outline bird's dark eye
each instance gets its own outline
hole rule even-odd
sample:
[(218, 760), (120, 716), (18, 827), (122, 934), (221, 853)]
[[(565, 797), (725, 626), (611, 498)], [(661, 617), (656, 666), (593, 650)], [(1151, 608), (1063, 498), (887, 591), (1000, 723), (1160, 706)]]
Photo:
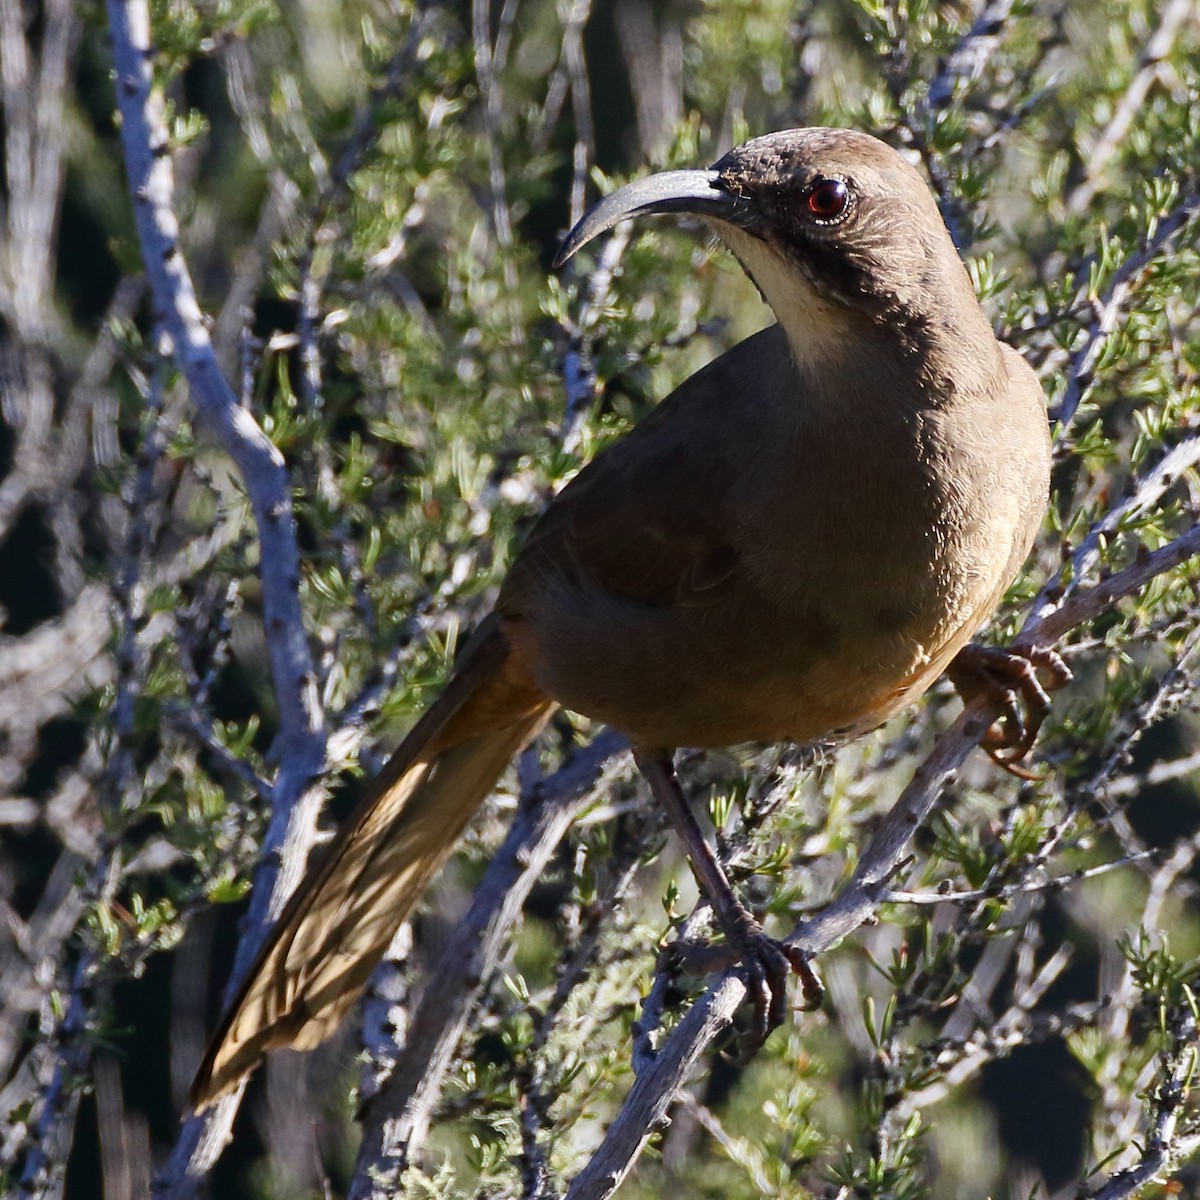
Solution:
[(849, 204), (849, 189), (841, 179), (817, 179), (806, 188), (805, 199), (808, 211), (819, 223), (834, 223), (843, 216)]

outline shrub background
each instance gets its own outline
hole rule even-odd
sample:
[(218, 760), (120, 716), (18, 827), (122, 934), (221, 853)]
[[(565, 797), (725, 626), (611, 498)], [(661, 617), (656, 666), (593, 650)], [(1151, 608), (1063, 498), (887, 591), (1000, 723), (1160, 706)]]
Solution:
[[(926, 171), (995, 327), (1042, 373), (1057, 439), (1053, 502), (1037, 550), (985, 637), (1008, 640), (1031, 609), (1196, 532), (1200, 273), (1200, 7), (1194, 0), (928, 3), (917, 0), (559, 0), (430, 4), (245, 0), (150, 5), (155, 80), (165, 91), (180, 240), (226, 378), (285, 461), (301, 568), (282, 582), (299, 603), (311, 673), (282, 686), (250, 488), (178, 375), (143, 272), (114, 109), (108, 5), (0, 0), (4, 177), (0, 266), (0, 1180), (7, 1194), (80, 1197), (197, 1194), (177, 1120), (243, 930), (260, 930), (275, 874), (299, 871), (317, 828), (336, 819), (439, 685), (529, 526), (556, 487), (688, 374), (770, 318), (732, 259), (667, 220), (618, 230), (559, 275), (548, 270), (559, 235), (602, 190), (646, 170), (708, 163), (745, 137), (798, 124), (856, 125), (910, 150)], [(1074, 672), (1038, 745), (1040, 780), (1022, 785), (974, 754), (947, 788), (872, 923), (820, 958), (830, 1006), (776, 1034), (747, 1068), (707, 1050), (624, 1186), (623, 1196), (1119, 1196), (1194, 1188), (1197, 902), (1196, 568), (1185, 560), (1068, 634)], [(696, 929), (694, 884), (624, 759), (585, 722), (562, 713), (489, 804), (426, 903), (366, 1011), (366, 1046), (385, 1058), (446, 946), (462, 960), (463, 913), (509, 826), (566, 794), (561, 764), (577, 763), (568, 822), (538, 843), (548, 863), (479, 981), (456, 984), (468, 1012), (414, 1136), (404, 1183), (412, 1196), (556, 1196), (592, 1160), (653, 1044), (642, 1000), (670, 1029), (704, 983), (660, 972), (655, 950), (674, 926)], [(751, 748), (683, 758), (685, 786), (707, 804), (740, 883), (781, 932), (834, 896), (956, 706), (945, 686), (882, 730), (836, 752)], [(374, 1149), (356, 1158), (360, 1031), (351, 1024), (316, 1055), (277, 1055), (252, 1085), (210, 1188), (227, 1197), (370, 1194)], [(249, 909), (245, 897), (264, 837), (272, 846)]]

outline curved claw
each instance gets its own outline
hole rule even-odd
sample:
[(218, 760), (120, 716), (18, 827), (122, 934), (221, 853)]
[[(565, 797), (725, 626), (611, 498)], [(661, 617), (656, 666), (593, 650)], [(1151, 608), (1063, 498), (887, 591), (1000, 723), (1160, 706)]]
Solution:
[(744, 968), (749, 996), (753, 1006), (753, 1025), (735, 1060), (743, 1064), (755, 1055), (772, 1031), (784, 1023), (788, 1014), (787, 979), (793, 972), (800, 978), (804, 1003), (798, 1007), (800, 1011), (812, 1011), (819, 1007), (824, 997), (824, 988), (811, 966), (807, 954), (798, 947), (770, 937), (756, 923), (742, 930), (735, 947)]
[(1018, 764), (1027, 756), (1051, 708), (1050, 692), (1070, 681), (1072, 674), (1060, 655), (1050, 648), (1040, 647), (1018, 650), (971, 645), (964, 648), (951, 663), (947, 674), (966, 703), (982, 695), (1001, 709), (1001, 718), (982, 736), (981, 746), (999, 767), (1024, 780), (1039, 780), (1041, 776)]
[(825, 993), (824, 985), (811, 964), (808, 954), (797, 947), (783, 941), (780, 945), (789, 960), (793, 971), (800, 979), (803, 1003), (798, 1006), (798, 1011), (811, 1012), (820, 1009), (824, 1001)]
[(771, 1032), (787, 1019), (787, 978), (794, 973), (799, 979), (803, 999), (794, 1011), (811, 1012), (821, 1008), (825, 990), (807, 955), (800, 947), (769, 937), (747, 912), (750, 922), (739, 927), (737, 937), (722, 945), (689, 941), (672, 943), (667, 949), (676, 967), (689, 973), (706, 974), (740, 963), (745, 975), (749, 1002), (753, 1007), (752, 1027), (736, 1055), (725, 1055), (740, 1065), (748, 1062), (761, 1047)]

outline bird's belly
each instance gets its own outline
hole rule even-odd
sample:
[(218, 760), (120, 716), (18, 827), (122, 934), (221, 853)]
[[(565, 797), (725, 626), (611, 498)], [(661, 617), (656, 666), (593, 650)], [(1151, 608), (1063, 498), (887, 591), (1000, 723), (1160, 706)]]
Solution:
[(709, 747), (751, 742), (810, 741), (836, 733), (873, 728), (925, 690), (979, 623), (966, 618), (978, 605), (959, 605), (953, 618), (943, 603), (924, 605), (893, 592), (877, 610), (849, 614), (831, 602), (779, 607), (758, 595), (708, 609), (658, 609), (593, 592), (568, 595), (558, 593), (533, 622), (515, 622), (509, 636), (543, 689), (566, 707), (625, 731), (640, 745)]

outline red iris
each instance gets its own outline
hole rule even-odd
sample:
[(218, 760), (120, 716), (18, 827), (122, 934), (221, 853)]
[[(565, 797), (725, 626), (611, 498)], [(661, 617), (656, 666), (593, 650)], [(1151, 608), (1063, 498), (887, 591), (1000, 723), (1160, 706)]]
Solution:
[(818, 179), (807, 188), (806, 201), (809, 212), (820, 221), (828, 221), (835, 220), (843, 214), (847, 206), (849, 195), (847, 186), (843, 181), (836, 179)]

